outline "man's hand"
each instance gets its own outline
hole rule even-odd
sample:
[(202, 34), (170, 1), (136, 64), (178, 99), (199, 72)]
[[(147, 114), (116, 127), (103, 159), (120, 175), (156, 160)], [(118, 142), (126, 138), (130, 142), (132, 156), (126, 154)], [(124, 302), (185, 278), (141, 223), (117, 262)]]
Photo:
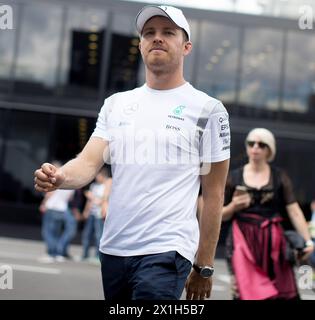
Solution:
[(203, 300), (210, 297), (212, 288), (212, 277), (206, 279), (201, 277), (197, 272), (193, 270), (190, 274), (187, 280), (185, 285), (186, 291), (186, 299), (189, 300)]
[(59, 188), (65, 180), (65, 176), (61, 170), (56, 168), (55, 166), (49, 163), (44, 163), (41, 167), (41, 168), (35, 171), (34, 174), (35, 178), (34, 179), (35, 189), (40, 192), (50, 192), (55, 190)]

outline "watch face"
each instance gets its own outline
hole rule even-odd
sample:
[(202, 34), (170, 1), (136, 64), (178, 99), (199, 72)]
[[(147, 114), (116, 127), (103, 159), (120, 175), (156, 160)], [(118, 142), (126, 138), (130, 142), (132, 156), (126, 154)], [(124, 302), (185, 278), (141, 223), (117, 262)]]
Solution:
[(214, 270), (213, 268), (205, 267), (201, 269), (200, 274), (202, 277), (207, 278), (211, 277), (213, 274)]

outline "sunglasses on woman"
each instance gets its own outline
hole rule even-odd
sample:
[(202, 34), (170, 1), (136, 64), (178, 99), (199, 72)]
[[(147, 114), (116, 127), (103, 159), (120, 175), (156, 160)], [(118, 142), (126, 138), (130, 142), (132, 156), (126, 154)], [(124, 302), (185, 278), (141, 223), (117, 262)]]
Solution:
[(246, 142), (249, 147), (254, 147), (255, 144), (257, 144), (259, 148), (263, 149), (269, 146), (265, 143), (256, 141), (248, 141)]

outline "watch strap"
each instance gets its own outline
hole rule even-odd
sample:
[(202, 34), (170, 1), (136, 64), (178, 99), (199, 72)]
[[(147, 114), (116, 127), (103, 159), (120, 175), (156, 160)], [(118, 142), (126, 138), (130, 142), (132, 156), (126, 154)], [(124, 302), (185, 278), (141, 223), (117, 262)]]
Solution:
[(193, 264), (193, 268), (196, 272), (200, 274), (202, 268), (195, 264)]
[[(198, 265), (194, 263), (193, 265), (193, 269), (199, 274), (203, 277), (206, 278), (211, 277), (213, 275), (214, 271), (214, 267), (209, 265), (202, 266), (198, 266)], [(209, 275), (205, 275), (205, 270), (207, 273), (207, 270), (210, 270), (210, 274)]]

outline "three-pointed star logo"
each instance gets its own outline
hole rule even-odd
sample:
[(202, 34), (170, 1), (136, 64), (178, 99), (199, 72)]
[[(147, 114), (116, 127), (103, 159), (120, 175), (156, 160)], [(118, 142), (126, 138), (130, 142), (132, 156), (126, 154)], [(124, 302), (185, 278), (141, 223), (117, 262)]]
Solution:
[(133, 104), (129, 105), (128, 105), (125, 107), (124, 107), (123, 111), (125, 115), (130, 115), (138, 111), (139, 107), (140, 106), (136, 103)]
[(182, 113), (185, 107), (186, 106), (181, 105), (177, 107), (173, 110), (173, 113), (178, 116), (180, 116)]

